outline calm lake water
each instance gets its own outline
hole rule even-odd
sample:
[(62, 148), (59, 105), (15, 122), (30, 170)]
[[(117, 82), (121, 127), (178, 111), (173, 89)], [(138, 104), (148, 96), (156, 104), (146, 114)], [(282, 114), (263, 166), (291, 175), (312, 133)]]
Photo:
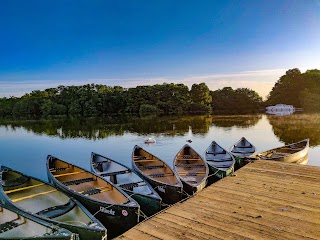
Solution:
[[(131, 166), (131, 156), (134, 145), (139, 145), (164, 160), (171, 166), (176, 153), (181, 149), (188, 139), (192, 140), (191, 146), (202, 155), (210, 142), (214, 140), (227, 150), (243, 136), (256, 146), (258, 152), (263, 151), (286, 144), (299, 141), (306, 138), (310, 138), (309, 160), (308, 165), (320, 166), (320, 114), (296, 114), (288, 116), (274, 116), (261, 114), (257, 115), (208, 116), (169, 118), (141, 119), (114, 119), (110, 118), (98, 119), (71, 119), (32, 121), (0, 121), (0, 132), (1, 164), (47, 181), (46, 168), (46, 156), (50, 154), (90, 170), (89, 160), (92, 151)], [(156, 139), (156, 144), (144, 144), (146, 137), (152, 137)]]

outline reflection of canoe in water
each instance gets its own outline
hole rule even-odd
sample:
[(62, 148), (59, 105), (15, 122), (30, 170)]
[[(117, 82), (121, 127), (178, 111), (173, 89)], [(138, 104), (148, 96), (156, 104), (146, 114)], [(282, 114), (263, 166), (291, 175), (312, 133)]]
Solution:
[(48, 178), (57, 188), (61, 190), (80, 201), (91, 213), (105, 225), (108, 230), (108, 238), (112, 238), (124, 232), (138, 223), (140, 212), (140, 207), (137, 202), (130, 197), (123, 191), (101, 177), (84, 169), (56, 158), (52, 156), (48, 156), (47, 166)]
[(197, 192), (203, 189), (206, 185), (209, 172), (209, 168), (205, 162), (198, 153), (187, 144), (176, 154), (173, 164), (175, 170), (179, 176), (181, 181), (182, 181), (184, 190), (189, 194), (192, 195)]
[(150, 183), (150, 184), (158, 193), (162, 199), (164, 203), (169, 204), (174, 204), (182, 199), (182, 184), (180, 180), (176, 175), (174, 171), (164, 162), (152, 154), (148, 152), (140, 147), (136, 145), (133, 150), (132, 161), (134, 170), (143, 178)]
[(65, 229), (55, 226), (54, 226), (33, 216), (27, 214), (23, 212), (16, 209), (14, 210), (10, 210), (4, 207), (0, 207), (0, 239), (7, 240), (46, 240), (50, 239), (61, 240), (75, 240), (79, 237)]
[(306, 139), (299, 142), (291, 144), (286, 145), (282, 147), (272, 149), (258, 154), (252, 157), (257, 159), (266, 160), (282, 161), (287, 162), (294, 163), (299, 161), (303, 163), (305, 160), (304, 158), (308, 155), (309, 145), (309, 139)]
[(233, 172), (234, 168), (235, 160), (233, 156), (214, 141), (213, 141), (207, 149), (205, 153), (205, 158), (210, 168), (210, 174), (214, 174), (217, 178), (222, 178), (227, 176)]
[(145, 181), (139, 176), (134, 172), (124, 165), (113, 160), (95, 153), (92, 153), (91, 158), (91, 166), (93, 171), (97, 174), (121, 188), (135, 200), (139, 203), (142, 211), (144, 213), (148, 216), (150, 216), (156, 213), (161, 210), (161, 202), (162, 200), (155, 190)]
[(244, 161), (245, 158), (251, 156), (256, 150), (255, 146), (252, 145), (246, 138), (242, 137), (238, 142), (231, 147), (230, 152), (235, 158), (237, 167), (238, 168), (242, 167), (245, 164)]
[(106, 235), (106, 230), (98, 220), (91, 214), (87, 210), (84, 206), (75, 199), (71, 198), (51, 185), (43, 181), (23, 174), (6, 167), (2, 167), (0, 177), (1, 184), (0, 189), (1, 198), (5, 206), (9, 207), (11, 209), (17, 209), (19, 210), (51, 224), (60, 226), (72, 232), (79, 234), (81, 239), (100, 239)]

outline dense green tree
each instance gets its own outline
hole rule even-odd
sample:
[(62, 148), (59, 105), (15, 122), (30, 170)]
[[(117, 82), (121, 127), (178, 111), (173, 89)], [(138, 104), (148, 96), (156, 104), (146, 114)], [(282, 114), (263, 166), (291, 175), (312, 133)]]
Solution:
[(320, 93), (320, 70), (315, 69), (311, 70), (307, 70), (305, 73), (301, 73), (298, 69), (291, 69), (287, 71), (285, 75), (281, 76), (279, 80), (275, 84), (275, 85), (269, 95), (266, 103), (269, 105), (279, 104), (280, 103), (293, 105), (295, 107), (302, 107), (306, 111), (320, 111), (320, 109), (317, 103), (319, 99)]
[(230, 87), (225, 87), (225, 88), (210, 92), (213, 100), (212, 101), (212, 105), (213, 111), (218, 111), (234, 113), (235, 112), (252, 112), (259, 111), (262, 106), (263, 101), (261, 97), (258, 93), (253, 90), (246, 88), (239, 88), (234, 90)]
[(199, 84), (194, 84), (192, 85), (190, 93), (192, 101), (192, 105), (190, 105), (190, 109), (189, 107), (190, 112), (210, 112), (211, 110), (212, 96), (210, 95), (210, 91), (208, 87), (205, 83), (201, 83)]

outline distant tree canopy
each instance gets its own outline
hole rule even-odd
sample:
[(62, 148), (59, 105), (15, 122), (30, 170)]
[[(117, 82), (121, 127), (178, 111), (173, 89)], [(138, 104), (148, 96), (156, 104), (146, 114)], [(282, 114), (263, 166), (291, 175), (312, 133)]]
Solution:
[(320, 70), (315, 69), (313, 70), (308, 70), (304, 73), (301, 73), (299, 69), (295, 68), (287, 71), (275, 84), (267, 99), (266, 103), (269, 105), (279, 104), (280, 103), (293, 105), (295, 107), (304, 109), (304, 111), (320, 111)]
[[(60, 86), (43, 90), (35, 90), (24, 95), (20, 98), (13, 97), (9, 98), (0, 98), (0, 117), (30, 118), (34, 118), (54, 116), (79, 116), (83, 117), (96, 116), (129, 115), (138, 115), (142, 116), (153, 115), (171, 115), (194, 114), (205, 114), (217, 110), (222, 110), (226, 111), (235, 110), (258, 110), (262, 103), (262, 99), (255, 91), (245, 88), (241, 88), (234, 90), (230, 87), (212, 92), (205, 83), (193, 84), (190, 90), (186, 85), (182, 84), (165, 83), (151, 86), (139, 86), (127, 89), (120, 86), (112, 86), (89, 84), (78, 86)], [(313, 92), (306, 91), (303, 93), (312, 96)]]
[(262, 106), (263, 102), (262, 97), (258, 93), (253, 90), (246, 88), (239, 88), (234, 90), (230, 87), (225, 87), (225, 88), (210, 92), (212, 99), (212, 109), (215, 111), (227, 111), (232, 113), (235, 112), (242, 112), (259, 111)]

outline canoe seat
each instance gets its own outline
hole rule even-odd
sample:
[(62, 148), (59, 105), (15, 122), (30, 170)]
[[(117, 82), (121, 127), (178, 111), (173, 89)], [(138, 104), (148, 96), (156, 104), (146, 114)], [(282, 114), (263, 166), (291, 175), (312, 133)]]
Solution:
[(301, 148), (297, 147), (292, 147), (291, 145), (290, 149), (293, 150), (299, 150), (299, 151), (304, 149), (304, 147)]
[(207, 151), (206, 154), (211, 154), (215, 155), (220, 154), (226, 154), (226, 151), (217, 152), (213, 152)]
[(185, 159), (194, 158), (194, 156), (190, 154), (186, 155), (180, 155), (180, 157)]
[(64, 182), (62, 183), (66, 186), (73, 185), (78, 185), (82, 183), (94, 181), (95, 179), (91, 177), (90, 178), (86, 178), (74, 180)]
[(119, 185), (119, 187), (129, 190), (131, 190), (132, 192), (133, 188), (140, 186), (139, 185), (139, 184), (135, 182), (133, 183), (128, 183)]
[(248, 145), (250, 146), (234, 146), (237, 148), (252, 148), (252, 145)]
[(208, 161), (219, 162), (232, 161), (232, 158), (223, 158), (219, 159), (205, 159)]
[(101, 191), (100, 189), (91, 189), (89, 190), (83, 191), (82, 194), (85, 195), (89, 195), (87, 196), (94, 195), (102, 192)]
[(64, 171), (70, 168), (64, 167), (54, 167), (56, 168), (51, 168), (50, 171), (55, 171), (56, 172), (60, 171)]
[(50, 207), (46, 209), (40, 211), (36, 213), (38, 215), (49, 218), (54, 218), (62, 215), (68, 212), (74, 208), (75, 206), (75, 202), (71, 200), (68, 203), (61, 205)]
[(21, 223), (14, 222), (20, 219), (20, 217), (17, 218), (12, 220), (4, 223), (0, 224), (0, 233), (3, 233), (19, 226), (23, 224), (25, 222)]
[(233, 153), (243, 153), (241, 154), (248, 153), (254, 153), (254, 151), (230, 151)]
[(14, 178), (10, 179), (12, 178), (5, 179), (4, 177), (4, 180), (2, 182), (3, 187), (14, 187), (27, 183), (30, 179), (31, 178), (21, 175), (20, 177), (16, 178)]
[(138, 166), (138, 168), (142, 170), (145, 169), (155, 169), (164, 168), (164, 165), (152, 165), (148, 166)]
[(197, 172), (189, 172), (185, 174), (187, 175), (185, 176), (197, 176)]
[(206, 166), (203, 164), (177, 164), (174, 166), (178, 167), (191, 168), (201, 168)]
[(103, 173), (99, 176), (105, 177), (108, 176), (112, 176), (120, 174), (130, 173), (131, 172), (129, 169), (127, 170), (120, 171), (107, 173)]
[(148, 176), (156, 178), (160, 177), (164, 177), (167, 176), (163, 173), (154, 173), (156, 174), (151, 174)]
[(135, 159), (139, 160), (143, 160), (148, 158), (145, 156), (135, 156)]
[(102, 164), (105, 163), (111, 163), (111, 161), (109, 160), (103, 160), (105, 161), (100, 161), (93, 163), (96, 165)]

